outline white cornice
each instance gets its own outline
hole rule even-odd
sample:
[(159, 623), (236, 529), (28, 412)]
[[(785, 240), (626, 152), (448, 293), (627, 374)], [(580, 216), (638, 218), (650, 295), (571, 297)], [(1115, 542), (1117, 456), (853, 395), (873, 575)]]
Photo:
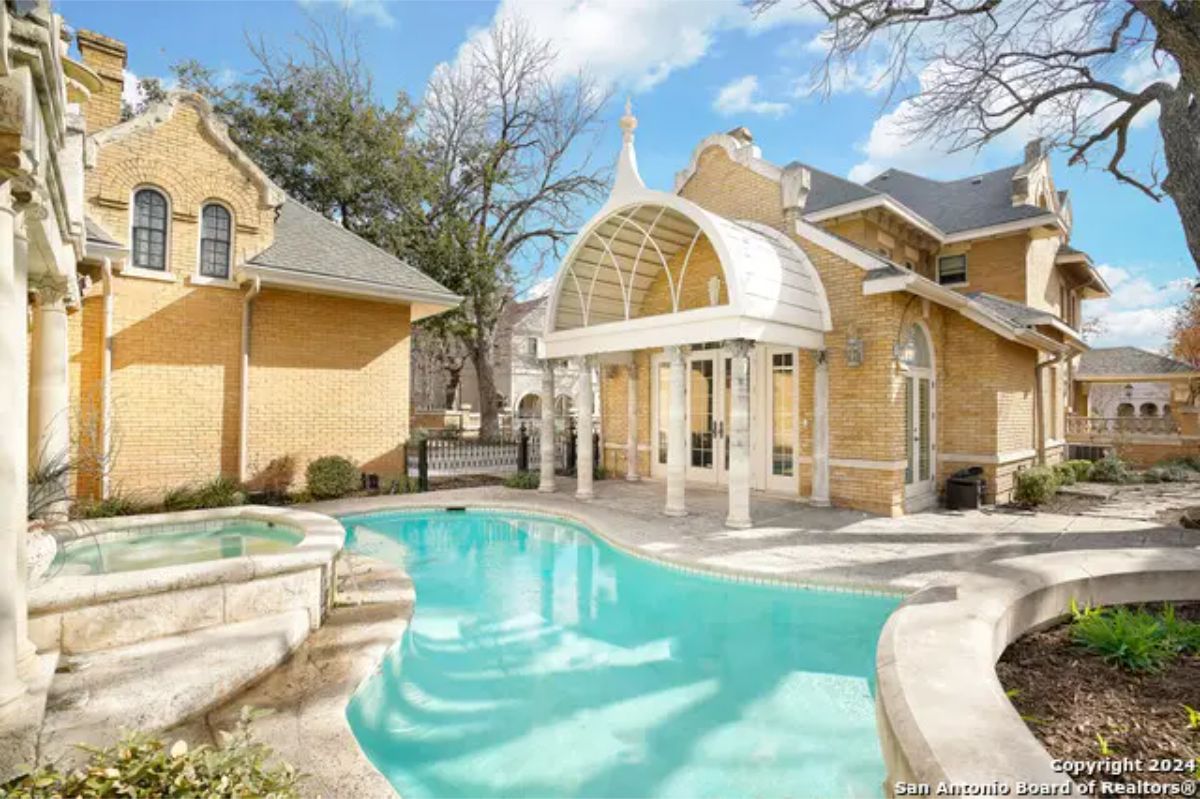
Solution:
[(755, 145), (741, 142), (728, 134), (713, 134), (703, 139), (694, 149), (688, 167), (676, 173), (673, 192), (678, 193), (698, 169), (699, 159), (704, 151), (715, 146), (721, 147), (731, 160), (770, 180), (779, 181), (783, 172), (781, 168), (761, 158), (761, 149)]

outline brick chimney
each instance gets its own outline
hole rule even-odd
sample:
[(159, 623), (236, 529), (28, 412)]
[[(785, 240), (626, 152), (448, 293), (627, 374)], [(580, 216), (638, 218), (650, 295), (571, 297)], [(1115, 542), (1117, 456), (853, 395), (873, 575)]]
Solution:
[(88, 133), (93, 133), (121, 122), (121, 99), (124, 82), (124, 70), (127, 63), (126, 45), (121, 41), (90, 31), (81, 29), (77, 33), (77, 41), (83, 63), (97, 73), (101, 79), (101, 88), (89, 98), (84, 111)]

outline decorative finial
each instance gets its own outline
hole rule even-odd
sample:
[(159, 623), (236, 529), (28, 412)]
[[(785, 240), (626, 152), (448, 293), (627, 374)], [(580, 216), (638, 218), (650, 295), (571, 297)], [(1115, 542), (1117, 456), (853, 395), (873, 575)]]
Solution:
[(630, 96), (627, 96), (624, 115), (620, 118), (619, 123), (622, 130), (623, 141), (628, 144), (632, 142), (633, 136), (633, 132), (637, 126), (637, 120), (632, 113), (632, 101)]

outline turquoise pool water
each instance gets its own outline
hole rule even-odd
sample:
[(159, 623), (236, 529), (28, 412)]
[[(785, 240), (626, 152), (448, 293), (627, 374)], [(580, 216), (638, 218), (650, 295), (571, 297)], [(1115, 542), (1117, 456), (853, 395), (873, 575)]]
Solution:
[(182, 526), (176, 529), (93, 538), (87, 537), (70, 542), (60, 551), (52, 567), (52, 572), (61, 575), (86, 575), (129, 571), (281, 551), (291, 548), (303, 539), (303, 535), (294, 528), (254, 521), (231, 520), (212, 524)]
[(896, 599), (755, 585), (680, 572), (622, 554), (569, 522), (509, 514), (430, 511), (344, 517), (350, 549), (405, 564), (415, 583), (417, 603), (410, 629), (351, 700), (346, 714), (364, 751), (404, 797), (847, 797), (880, 795), (884, 771), (875, 730), (872, 676), (877, 636)]

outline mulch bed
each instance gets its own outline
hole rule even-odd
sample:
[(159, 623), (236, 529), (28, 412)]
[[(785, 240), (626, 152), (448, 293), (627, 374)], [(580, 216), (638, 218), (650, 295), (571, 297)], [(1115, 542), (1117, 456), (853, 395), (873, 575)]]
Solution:
[[(998, 676), (1016, 708), (1036, 737), (1055, 759), (1090, 761), (1103, 760), (1097, 734), (1103, 735), (1112, 751), (1111, 757), (1149, 760), (1163, 758), (1188, 760), (1200, 758), (1200, 731), (1188, 729), (1188, 716), (1182, 705), (1200, 709), (1200, 656), (1182, 655), (1161, 673), (1131, 674), (1072, 644), (1069, 625), (1065, 623), (1021, 638), (1009, 646), (996, 666)], [(1181, 783), (1196, 777), (1177, 772), (1154, 772), (1147, 768), (1118, 776), (1104, 776), (1105, 781)], [(1175, 605), (1178, 617), (1200, 621), (1200, 602)]]
[[(1101, 497), (1066, 493), (1057, 493), (1046, 502), (1036, 507), (1036, 512), (1070, 515), (1079, 515), (1104, 503), (1105, 499)], [(1005, 510), (1011, 512), (1027, 512), (1031, 509), (1012, 503), (1001, 506)]]

